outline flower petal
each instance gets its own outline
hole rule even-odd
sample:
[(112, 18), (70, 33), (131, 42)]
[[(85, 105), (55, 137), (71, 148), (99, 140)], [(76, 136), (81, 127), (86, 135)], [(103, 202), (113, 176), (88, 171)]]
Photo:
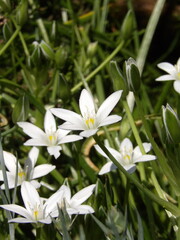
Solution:
[(4, 160), (6, 167), (11, 173), (15, 175), (16, 173), (16, 169), (18, 166), (18, 169), (21, 169), (21, 167), (18, 161), (18, 164), (17, 161), (16, 157), (12, 154), (8, 152), (4, 151), (3, 152)]
[(126, 138), (121, 142), (120, 147), (120, 152), (124, 152), (124, 151), (128, 152), (132, 152), (133, 150), (133, 146), (131, 141), (129, 140), (131, 139)]
[(59, 146), (49, 146), (51, 147), (47, 147), (48, 153), (51, 155), (55, 155), (53, 156), (57, 159), (60, 155), (60, 151), (63, 149)]
[(70, 130), (58, 129), (56, 132), (58, 136), (58, 138), (59, 140), (63, 138), (67, 135), (69, 134)]
[(81, 125), (76, 125), (69, 122), (66, 122), (57, 127), (60, 128), (68, 130), (84, 130), (85, 128), (85, 127), (82, 121)]
[(55, 119), (51, 112), (49, 111), (51, 110), (47, 110), (45, 115), (44, 122), (44, 126), (45, 132), (46, 134), (50, 134), (56, 131), (56, 124)]
[(72, 204), (79, 205), (88, 199), (92, 194), (96, 186), (96, 184), (93, 184), (89, 186), (84, 188), (77, 193), (72, 197), (70, 201), (70, 205)]
[(80, 136), (88, 138), (89, 137), (95, 134), (97, 134), (95, 133), (99, 130), (97, 129), (90, 129), (88, 130), (82, 131), (80, 134)]
[(130, 165), (126, 165), (122, 167), (130, 174), (132, 174), (136, 169), (136, 165), (134, 164), (128, 164)]
[(46, 175), (55, 169), (56, 167), (50, 164), (42, 164), (40, 165), (35, 167), (32, 173), (31, 179), (35, 179)]
[(113, 109), (120, 99), (122, 92), (122, 90), (118, 91), (117, 91), (110, 95), (102, 104), (98, 110), (97, 115), (97, 119), (99, 125), (110, 113)]
[(176, 92), (180, 93), (180, 81), (178, 80), (176, 81), (175, 81), (173, 85)]
[(95, 107), (94, 103), (93, 98), (89, 92), (85, 89), (84, 88), (81, 92), (81, 94), (79, 100), (79, 105), (81, 113), (83, 117), (87, 117), (86, 116), (88, 112), (90, 115), (95, 115)]
[(157, 81), (166, 81), (175, 80), (175, 76), (173, 75), (168, 75), (170, 74), (166, 75), (163, 75), (155, 79)]
[(55, 116), (59, 117), (59, 118), (74, 124), (74, 125), (81, 126), (82, 122), (82, 117), (78, 114), (72, 111), (60, 108), (52, 108), (51, 111)]
[(112, 162), (107, 162), (101, 169), (98, 174), (101, 175), (105, 174), (116, 169), (117, 168), (115, 164)]
[(15, 204), (7, 204), (3, 205), (0, 205), (0, 207), (7, 210), (18, 214), (28, 219), (31, 219), (32, 221), (32, 218), (28, 211), (25, 208)]
[(144, 162), (154, 160), (156, 160), (156, 156), (155, 155), (145, 154), (147, 155), (143, 155), (138, 158), (134, 159), (133, 160), (134, 163), (140, 162)]
[(21, 193), (23, 200), (25, 206), (27, 210), (31, 213), (32, 209), (33, 209), (42, 203), (41, 202), (41, 201), (38, 193), (34, 186), (30, 183), (26, 181), (25, 180), (22, 184), (21, 189)]
[(32, 219), (22, 218), (18, 217), (20, 218), (14, 218), (8, 221), (8, 223), (14, 223), (12, 222), (21, 223), (36, 223), (36, 221)]
[(28, 157), (25, 162), (24, 169), (24, 171), (28, 171), (27, 176), (28, 174), (28, 178), (30, 176), (31, 172), (34, 168), (35, 164), (36, 164), (39, 153), (39, 149), (35, 147), (33, 147), (30, 151), (28, 155)]
[(47, 146), (48, 144), (47, 136), (45, 135), (42, 139), (38, 138), (38, 139), (35, 138), (27, 140), (24, 144), (26, 146)]
[(100, 128), (100, 126), (104, 126), (112, 124), (117, 122), (121, 120), (123, 118), (120, 116), (116, 115), (112, 115), (107, 117), (103, 120), (102, 120), (99, 126)]
[(19, 122), (16, 124), (22, 128), (24, 133), (25, 133), (32, 138), (44, 138), (45, 134), (40, 128), (36, 126), (31, 123), (27, 122)]
[(62, 144), (66, 143), (73, 142), (83, 139), (84, 138), (78, 135), (69, 135), (67, 136), (63, 137), (65, 138), (60, 139), (60, 142), (59, 140), (58, 144)]
[(76, 208), (68, 208), (66, 209), (69, 215), (78, 214), (87, 214), (94, 213), (94, 209), (90, 206), (86, 205), (81, 205)]
[(171, 75), (172, 74), (175, 72), (176, 72), (176, 71), (175, 67), (171, 64), (167, 62), (161, 62), (163, 63), (159, 63), (157, 66), (161, 69), (165, 71)]

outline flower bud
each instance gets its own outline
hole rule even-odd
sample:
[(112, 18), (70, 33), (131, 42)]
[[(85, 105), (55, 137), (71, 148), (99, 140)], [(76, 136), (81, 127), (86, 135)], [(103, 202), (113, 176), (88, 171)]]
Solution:
[(54, 60), (55, 56), (53, 49), (44, 41), (42, 40), (40, 44), (40, 47), (44, 56), (49, 59), (52, 60)]
[(121, 71), (118, 66), (116, 61), (111, 61), (110, 64), (110, 74), (112, 78), (113, 82), (114, 88), (115, 91), (119, 90), (123, 90), (123, 92), (121, 98), (124, 99), (126, 98), (124, 97), (126, 97), (128, 93), (128, 89), (127, 84), (122, 72)]
[(39, 65), (41, 62), (41, 54), (42, 56), (40, 45), (38, 42), (34, 41), (33, 43), (34, 49), (32, 55), (30, 56), (30, 60), (31, 64), (33, 64), (35, 66)]
[(175, 111), (171, 108), (169, 104), (167, 104), (166, 107), (162, 106), (162, 114), (163, 122), (165, 129), (167, 138), (169, 142), (172, 142), (176, 144), (176, 143), (180, 143), (180, 121)]
[(128, 87), (130, 91), (136, 92), (140, 89), (141, 81), (140, 73), (137, 65), (135, 60), (134, 59), (130, 57), (126, 62), (125, 60), (125, 65), (126, 75)]
[(28, 0), (21, 0), (21, 2), (17, 9), (16, 18), (17, 24), (21, 26), (23, 26), (27, 20), (28, 16)]
[(94, 56), (96, 52), (98, 44), (98, 42), (93, 42), (89, 44), (87, 50), (87, 56), (90, 58)]
[(129, 38), (132, 34), (134, 26), (134, 24), (132, 12), (133, 11), (129, 10), (124, 19), (123, 24), (122, 22), (121, 32), (123, 39), (129, 39)]
[(61, 68), (63, 67), (67, 59), (68, 54), (68, 50), (67, 47), (60, 45), (55, 54), (55, 61), (58, 67)]

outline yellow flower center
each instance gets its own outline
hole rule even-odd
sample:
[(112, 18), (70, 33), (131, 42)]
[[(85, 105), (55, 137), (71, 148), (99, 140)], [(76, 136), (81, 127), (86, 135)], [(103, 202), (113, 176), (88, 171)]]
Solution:
[(38, 220), (38, 216), (39, 214), (38, 210), (36, 210), (33, 212), (35, 220)]
[(24, 171), (20, 171), (19, 173), (18, 171), (18, 175), (20, 178), (24, 178), (26, 175), (26, 173)]
[(57, 136), (54, 134), (52, 134), (48, 136), (49, 143), (51, 146), (56, 145), (57, 141)]
[(89, 118), (85, 120), (87, 126), (90, 126), (91, 124), (94, 125), (95, 120), (93, 119), (95, 118)]
[(178, 80), (180, 80), (180, 72), (178, 72), (177, 75)]

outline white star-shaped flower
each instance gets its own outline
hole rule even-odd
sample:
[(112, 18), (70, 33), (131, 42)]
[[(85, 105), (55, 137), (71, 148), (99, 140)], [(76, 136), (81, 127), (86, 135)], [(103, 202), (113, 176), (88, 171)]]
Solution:
[[(58, 191), (54, 194), (55, 199), (57, 199), (56, 194), (59, 196), (58, 203), (58, 207), (61, 209), (65, 208), (67, 212), (70, 216), (74, 214), (86, 214), (93, 213), (94, 211), (94, 210), (91, 206), (87, 205), (82, 205), (82, 203), (88, 199), (92, 194), (96, 186), (96, 184), (93, 184), (89, 186), (84, 188), (78, 192), (72, 197), (71, 196), (71, 191), (69, 187), (65, 185), (62, 185)], [(58, 213), (58, 209), (56, 208), (53, 209), (55, 210), (51, 212), (55, 215), (59, 214)]]
[(72, 142), (82, 139), (83, 138), (77, 135), (67, 135), (70, 131), (65, 130), (56, 128), (56, 123), (54, 117), (51, 112), (47, 110), (45, 115), (44, 122), (44, 126), (45, 132), (38, 127), (31, 123), (27, 122), (19, 122), (17, 123), (23, 130), (27, 135), (31, 137), (31, 139), (27, 140), (24, 144), (24, 145), (29, 146), (47, 146), (47, 149), (50, 155), (54, 155), (55, 158), (58, 158), (60, 155), (60, 150), (62, 150), (61, 146), (58, 145), (62, 144)]
[(9, 223), (15, 222), (20, 223), (38, 223), (38, 222), (42, 223), (49, 224), (53, 221), (51, 217), (56, 217), (59, 215), (56, 213), (57, 215), (52, 214), (52, 209), (57, 208), (57, 203), (60, 194), (56, 194), (54, 198), (54, 194), (48, 199), (41, 198), (38, 193), (34, 186), (30, 183), (25, 181), (22, 183), (21, 190), (21, 194), (24, 204), (25, 208), (21, 206), (14, 204), (10, 204), (0, 205), (0, 207), (9, 211), (11, 211), (18, 214), (22, 216), (23, 217), (19, 217), (9, 220)]
[(174, 84), (173, 85), (176, 92), (180, 93), (180, 57), (177, 62), (177, 64), (173, 65), (171, 63), (165, 62), (159, 63), (157, 66), (161, 69), (168, 73), (168, 74), (161, 76), (157, 78), (156, 77), (156, 81), (165, 81), (174, 80)]
[[(142, 154), (138, 146), (133, 149), (133, 146), (131, 141), (127, 138), (125, 138), (121, 143), (119, 147), (119, 151), (116, 150), (110, 147), (106, 147), (108, 150), (114, 157), (124, 168), (127, 172), (132, 173), (136, 170), (136, 163), (139, 162), (143, 162), (153, 160), (157, 159), (156, 158), (156, 156), (148, 154), (142, 155)], [(109, 161), (102, 167), (99, 173), (99, 175), (102, 175), (111, 171), (117, 168), (115, 164), (111, 161)], [(110, 160), (108, 157), (102, 150), (98, 145), (95, 145), (95, 149), (103, 156), (109, 160)], [(146, 153), (150, 151), (151, 149), (151, 144), (147, 143), (143, 143), (143, 146)]]
[(118, 102), (121, 96), (122, 92), (123, 91), (117, 91), (112, 94), (104, 101), (96, 113), (94, 101), (90, 93), (85, 89), (83, 89), (80, 96), (79, 102), (79, 106), (81, 114), (81, 115), (69, 110), (64, 109), (60, 108), (52, 108), (51, 111), (54, 115), (66, 121), (65, 123), (59, 126), (60, 128), (68, 130), (79, 130), (83, 131), (79, 134), (84, 137), (88, 137), (93, 135), (98, 131), (99, 127), (108, 125), (114, 123), (115, 123), (121, 120), (121, 117), (117, 115), (113, 115), (109, 116), (110, 113)]
[[(31, 181), (36, 188), (40, 187), (40, 183), (37, 182), (39, 181), (33, 180), (48, 174), (48, 173), (55, 169), (55, 166), (54, 166), (50, 164), (42, 164), (38, 166), (35, 167), (36, 162), (38, 157), (39, 151), (36, 147), (33, 147), (30, 151), (28, 157), (25, 162), (24, 167), (23, 169), (20, 164), (14, 155), (8, 152), (4, 151), (3, 152), (4, 159), (5, 165), (8, 170), (6, 172), (8, 183), (9, 190), (15, 187), (16, 179), (16, 174), (18, 175), (17, 178), (17, 186), (21, 185), (24, 181)], [(4, 181), (3, 174), (2, 170), (0, 170), (0, 181)], [(2, 183), (1, 188), (3, 189), (6, 187)]]

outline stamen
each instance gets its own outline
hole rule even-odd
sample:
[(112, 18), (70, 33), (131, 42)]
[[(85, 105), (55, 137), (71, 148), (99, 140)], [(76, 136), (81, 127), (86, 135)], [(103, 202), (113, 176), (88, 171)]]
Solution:
[(34, 214), (34, 217), (37, 221), (38, 217), (38, 213), (39, 214), (38, 210), (36, 210), (32, 213)]
[(25, 175), (26, 175), (24, 171), (20, 171), (22, 172), (18, 172), (18, 176), (21, 178), (25, 177)]
[(93, 119), (95, 118), (89, 118), (85, 120), (86, 125), (89, 126), (90, 124), (94, 125), (95, 120)]

